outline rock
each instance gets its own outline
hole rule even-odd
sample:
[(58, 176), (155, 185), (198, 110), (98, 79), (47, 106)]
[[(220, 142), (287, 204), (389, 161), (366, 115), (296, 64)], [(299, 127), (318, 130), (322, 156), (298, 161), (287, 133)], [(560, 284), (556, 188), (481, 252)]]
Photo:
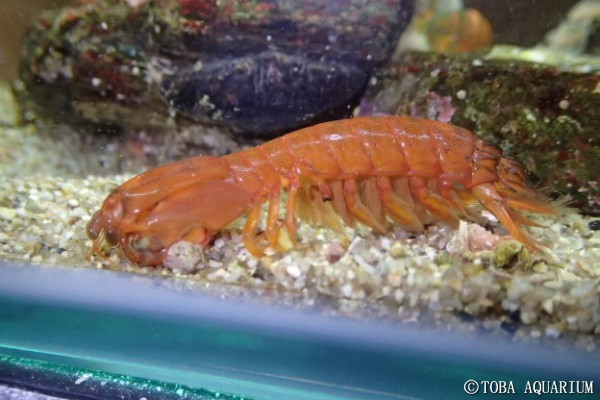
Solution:
[(239, 133), (267, 137), (321, 121), (348, 116), (361, 95), (373, 69), (389, 57), (400, 34), (410, 19), (413, 0), (342, 0), (336, 1), (314, 0), (299, 2), (288, 0), (270, 0), (246, 2), (230, 0), (173, 0), (128, 2), (113, 0), (94, 0), (63, 9), (58, 15), (49, 14), (41, 17), (25, 41), (21, 76), (26, 85), (26, 97), (49, 115), (78, 122), (90, 122), (100, 126), (172, 128), (174, 115), (181, 124), (211, 123), (223, 125)]
[(461, 126), (503, 149), (505, 153), (523, 162), (532, 174), (532, 180), (543, 187), (549, 187), (553, 196), (569, 195), (573, 200), (570, 204), (587, 213), (600, 215), (600, 146), (598, 110), (600, 110), (600, 75), (593, 73), (578, 73), (528, 62), (445, 56), (427, 53), (408, 52), (403, 54), (391, 65), (380, 72), (374, 79), (361, 103), (358, 114), (402, 114), (441, 120)]

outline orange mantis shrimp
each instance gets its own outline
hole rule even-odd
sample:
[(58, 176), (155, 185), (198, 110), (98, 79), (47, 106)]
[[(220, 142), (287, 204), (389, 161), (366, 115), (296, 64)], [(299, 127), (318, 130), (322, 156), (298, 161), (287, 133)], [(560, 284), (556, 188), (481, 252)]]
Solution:
[[(409, 231), (421, 232), (425, 225), (438, 221), (456, 223), (461, 218), (476, 220), (475, 210), (485, 208), (499, 220), (513, 237), (532, 250), (539, 250), (542, 246), (522, 230), (521, 225), (540, 226), (518, 211), (551, 214), (556, 209), (527, 185), (527, 171), (523, 165), (502, 155), (502, 151), (480, 139), (466, 129), (441, 122), (402, 116), (364, 117), (328, 122), (302, 129), (249, 149), (221, 157), (200, 156), (165, 165), (136, 176), (113, 191), (89, 222), (87, 232), (93, 243), (93, 254), (103, 254), (111, 247), (118, 247), (125, 257), (135, 264), (152, 266), (161, 264), (171, 246), (180, 240), (207, 246), (215, 234), (246, 213), (247, 218), (242, 234), (244, 245), (252, 255), (260, 256), (268, 245), (282, 251), (281, 233), (287, 233), (287, 243), (296, 244), (297, 217), (338, 230), (344, 224), (361, 223), (381, 233), (393, 222)], [(284, 219), (280, 221), (283, 191), (288, 193)], [(264, 232), (260, 235), (263, 205), (268, 202)]]

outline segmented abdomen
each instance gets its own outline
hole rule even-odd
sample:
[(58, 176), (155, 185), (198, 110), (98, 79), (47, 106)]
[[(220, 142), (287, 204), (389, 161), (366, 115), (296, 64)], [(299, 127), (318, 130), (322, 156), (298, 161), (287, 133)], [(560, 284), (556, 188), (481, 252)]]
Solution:
[[(471, 161), (474, 150), (475, 136), (466, 129), (438, 122), (407, 117), (390, 116), (386, 117), (362, 117), (325, 123), (302, 129), (254, 148), (224, 157), (228, 162), (248, 179), (262, 179), (274, 184), (277, 180), (275, 174), (289, 179), (302, 178), (326, 181), (375, 176), (416, 177), (449, 179), (468, 185), (471, 175)], [(241, 166), (252, 166), (260, 177), (251, 177)]]
[[(299, 130), (254, 148), (224, 157), (231, 167), (234, 179), (249, 192), (254, 202), (278, 202), (281, 189), (290, 191), (292, 201), (287, 212), (312, 222), (333, 227), (338, 224), (329, 216), (334, 211), (346, 223), (360, 222), (380, 231), (384, 230), (388, 217), (409, 230), (421, 231), (424, 224), (437, 220), (456, 222), (460, 218), (477, 219), (473, 206), (477, 203), (492, 212), (515, 237), (534, 250), (541, 246), (526, 235), (519, 225), (538, 225), (521, 214), (518, 210), (551, 214), (556, 210), (543, 198), (528, 188), (524, 167), (516, 161), (503, 157), (500, 149), (485, 142), (465, 129), (441, 122), (401, 116), (382, 117), (364, 117), (330, 122)], [(288, 215), (285, 224), (292, 230), (296, 229), (294, 219)], [(323, 202), (332, 199), (333, 209)]]

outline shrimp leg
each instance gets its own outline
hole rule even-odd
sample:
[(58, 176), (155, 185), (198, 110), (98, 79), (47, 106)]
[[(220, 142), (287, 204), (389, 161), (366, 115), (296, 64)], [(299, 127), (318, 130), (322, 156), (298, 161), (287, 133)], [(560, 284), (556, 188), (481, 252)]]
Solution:
[(419, 200), (426, 208), (440, 218), (446, 220), (458, 220), (457, 215), (448, 207), (447, 203), (437, 196), (433, 195), (429, 193), (424, 179), (416, 177), (409, 178), (410, 188), (413, 193), (415, 198)]
[(343, 182), (343, 189), (347, 207), (353, 216), (366, 225), (380, 232), (384, 232), (385, 228), (376, 218), (367, 207), (358, 200), (357, 201), (358, 188), (355, 179), (348, 179)]
[(265, 235), (270, 245), (275, 248), (279, 248), (280, 247), (278, 243), (280, 227), (278, 221), (281, 198), (279, 189), (278, 191), (274, 192), (269, 202)]
[(291, 243), (295, 245), (297, 242), (297, 223), (296, 214), (298, 198), (298, 193), (300, 186), (298, 181), (291, 181), (288, 191), (288, 198), (286, 214), (285, 223)]
[(252, 205), (248, 214), (246, 223), (243, 229), (243, 241), (245, 246), (250, 253), (256, 257), (262, 256), (264, 252), (264, 246), (259, 245), (257, 242), (256, 237), (260, 221), (261, 213), (261, 203), (256, 203)]
[(392, 218), (406, 229), (411, 231), (420, 232), (424, 229), (423, 224), (417, 215), (412, 211), (412, 207), (396, 196), (392, 190), (392, 185), (390, 179), (384, 176), (380, 176), (377, 180), (377, 187), (387, 212)]

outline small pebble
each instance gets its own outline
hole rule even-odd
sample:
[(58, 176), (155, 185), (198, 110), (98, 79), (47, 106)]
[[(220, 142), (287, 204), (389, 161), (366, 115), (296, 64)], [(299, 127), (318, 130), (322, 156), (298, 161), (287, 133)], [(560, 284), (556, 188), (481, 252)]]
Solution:
[(9, 220), (16, 218), (17, 214), (17, 212), (13, 209), (12, 208), (0, 207), (0, 219)]
[(302, 272), (299, 267), (295, 266), (288, 266), (286, 270), (288, 274), (294, 278), (299, 278), (302, 274)]
[(333, 264), (340, 260), (343, 255), (345, 254), (346, 250), (339, 242), (333, 242), (328, 246), (327, 257), (328, 261)]
[(516, 332), (519, 327), (519, 324), (513, 322), (509, 322), (503, 321), (500, 325), (502, 329), (510, 333), (512, 333)]
[(347, 298), (350, 298), (352, 294), (353, 289), (352, 285), (348, 284), (341, 286), (341, 291), (343, 296)]
[(564, 99), (559, 102), (559, 108), (563, 110), (567, 110), (569, 107), (569, 101), (565, 99)]
[(560, 337), (561, 334), (562, 336), (562, 332), (555, 327), (551, 325), (547, 327), (545, 333), (547, 334), (545, 335), (552, 338), (556, 338)]

